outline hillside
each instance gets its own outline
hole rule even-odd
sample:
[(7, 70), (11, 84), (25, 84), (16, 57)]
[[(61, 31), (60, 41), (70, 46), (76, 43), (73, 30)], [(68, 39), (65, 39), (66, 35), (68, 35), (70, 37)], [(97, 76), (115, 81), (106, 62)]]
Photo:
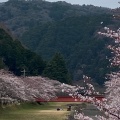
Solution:
[(9, 30), (8, 30), (3, 26), (5, 25), (0, 25), (0, 68), (4, 68), (9, 70), (13, 72), (14, 74), (19, 75), (24, 74), (21, 71), (24, 69), (26, 69), (27, 73), (27, 75), (40, 75), (42, 72), (45, 66), (45, 63), (40, 56), (37, 55), (29, 50), (24, 48), (22, 45), (17, 39), (13, 38), (13, 37)]
[(72, 75), (74, 80), (78, 80), (82, 79), (83, 74), (85, 74), (89, 76), (97, 82), (101, 84), (104, 83), (104, 78), (106, 73), (109, 73), (109, 69), (107, 67), (109, 64), (108, 60), (106, 60), (106, 56), (110, 57), (110, 53), (107, 49), (107, 45), (108, 45), (110, 41), (109, 39), (100, 37), (97, 33), (100, 29), (101, 31), (103, 27), (104, 26), (99, 23), (104, 20), (104, 25), (109, 25), (113, 23), (112, 19), (110, 15), (102, 14), (104, 15), (100, 15), (92, 16), (94, 15), (86, 16), (82, 16), (70, 17), (63, 20), (57, 22), (47, 23), (43, 25), (40, 24), (36, 26), (31, 28), (30, 30), (24, 33), (21, 39), (22, 43), (25, 45), (33, 51), (42, 56), (45, 60), (50, 60), (53, 55), (57, 52), (59, 52), (64, 55), (68, 68)]
[[(97, 33), (99, 31), (105, 26), (113, 26), (112, 23), (116, 24), (116, 28), (119, 24), (119, 21), (113, 20), (111, 10), (107, 8), (97, 7), (90, 5), (86, 6), (86, 5), (81, 6), (79, 5), (72, 5), (65, 2), (53, 2), (53, 3), (41, 0), (32, 0), (28, 1), (24, 0), (10, 0), (0, 5), (0, 21), (4, 22), (12, 31), (27, 48), (35, 52), (39, 55), (45, 60), (49, 62), (56, 52), (63, 54), (68, 68), (73, 80), (81, 80), (83, 75), (84, 74), (90, 76), (96, 83), (103, 84), (105, 80), (105, 75), (111, 70), (106, 66), (109, 66), (109, 62), (106, 58), (106, 56), (110, 57), (110, 51), (108, 51), (106, 47), (109, 43), (109, 39), (98, 36)], [(103, 24), (100, 23), (103, 22)]]
[(42, 0), (27, 0), (29, 1), (23, 0), (9, 0), (9, 1), (4, 3), (0, 5), (0, 21), (5, 23), (17, 36), (21, 36), (25, 31), (29, 29), (29, 27), (36, 25), (40, 23), (44, 23), (49, 22), (61, 20), (68, 17), (73, 16), (77, 16), (94, 14), (109, 13), (110, 13), (111, 10), (106, 8), (92, 6), (92, 5), (87, 6), (85, 5), (81, 6), (77, 5), (72, 5), (65, 2), (60, 1), (58, 2), (53, 2), (53, 3)]

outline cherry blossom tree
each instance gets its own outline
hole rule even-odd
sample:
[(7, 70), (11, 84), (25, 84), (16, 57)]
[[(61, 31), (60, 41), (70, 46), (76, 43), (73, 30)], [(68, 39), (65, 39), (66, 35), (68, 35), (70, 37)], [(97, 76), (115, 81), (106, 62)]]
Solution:
[[(116, 71), (118, 72), (110, 72), (112, 73), (108, 75), (109, 82), (108, 80), (105, 84), (107, 88), (106, 91), (107, 102), (105, 106), (108, 112), (107, 115), (108, 113), (108, 118), (111, 120), (119, 120), (120, 118), (120, 70)], [(108, 48), (109, 49), (111, 50), (111, 54), (113, 54), (113, 56), (110, 60), (111, 64), (111, 66), (117, 66), (119, 70), (120, 66), (120, 29), (119, 27), (117, 31), (113, 31), (113, 30), (107, 27), (104, 27), (105, 32), (98, 32), (98, 34), (108, 37), (113, 39), (114, 43), (114, 45), (109, 45)]]
[[(48, 79), (49, 78), (44, 78), (40, 76), (28, 77), (18, 77), (9, 72), (4, 70), (0, 70), (0, 102), (2, 105), (5, 104), (19, 103), (25, 101), (36, 101), (37, 98), (40, 98), (44, 100), (48, 101), (53, 98), (57, 97), (56, 94), (60, 92), (61, 92), (61, 83), (57, 81)], [(67, 84), (66, 89), (70, 89), (72, 92), (73, 87)]]
[[(99, 120), (120, 120), (120, 69), (119, 71), (120, 65), (120, 28), (117, 29), (119, 30), (114, 31), (111, 29), (107, 27), (104, 27), (104, 31), (102, 32), (98, 32), (99, 35), (103, 35), (104, 36), (112, 39), (114, 44), (108, 45), (108, 49), (110, 49), (113, 57), (110, 59), (109, 60), (111, 64), (109, 67), (116, 66), (118, 69), (119, 70), (115, 72), (111, 72), (111, 74), (108, 74), (106, 78), (109, 80), (105, 82), (106, 90), (105, 94), (105, 98), (101, 100), (101, 101), (95, 98), (90, 96), (92, 94), (97, 94), (93, 86), (93, 85), (87, 83), (87, 91), (85, 87), (82, 87), (78, 86), (74, 87), (74, 92), (69, 94), (71, 96), (75, 98), (76, 101), (76, 96), (80, 98), (81, 100), (90, 102), (92, 104), (96, 106), (99, 110), (104, 112), (104, 116), (96, 115), (96, 118)], [(74, 119), (79, 120), (91, 120), (93, 119), (89, 117), (84, 115), (84, 113), (79, 113), (77, 110), (74, 115)], [(84, 81), (90, 77), (84, 76), (83, 77)], [(83, 91), (84, 89), (84, 95), (83, 95), (77, 91)], [(64, 92), (64, 88), (63, 86), (63, 90)], [(107, 55), (106, 58), (108, 59)], [(68, 90), (67, 92), (69, 92)]]

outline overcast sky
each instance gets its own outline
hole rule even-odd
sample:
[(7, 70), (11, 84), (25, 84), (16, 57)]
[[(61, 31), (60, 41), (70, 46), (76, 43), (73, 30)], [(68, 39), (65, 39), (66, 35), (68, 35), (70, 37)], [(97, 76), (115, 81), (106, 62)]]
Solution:
[[(79, 5), (87, 4), (91, 4), (97, 6), (107, 7), (112, 8), (120, 7), (120, 4), (118, 4), (118, 1), (120, 1), (120, 0), (46, 0), (47, 1), (53, 2), (58, 1), (65, 1), (69, 3), (76, 4), (81, 4)], [(0, 2), (4, 2), (8, 0), (6, 0), (0, 0)]]

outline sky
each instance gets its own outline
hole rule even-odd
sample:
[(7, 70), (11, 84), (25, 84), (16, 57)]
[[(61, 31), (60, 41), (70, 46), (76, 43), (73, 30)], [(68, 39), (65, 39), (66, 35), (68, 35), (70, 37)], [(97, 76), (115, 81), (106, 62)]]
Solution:
[[(72, 4), (76, 4), (83, 5), (83, 4), (90, 5), (91, 4), (92, 5), (106, 7), (111, 8), (115, 8), (120, 7), (120, 4), (118, 3), (120, 0), (44, 0), (47, 1), (53, 2), (60, 1), (65, 1)], [(0, 0), (0, 2), (5, 2), (8, 0)]]

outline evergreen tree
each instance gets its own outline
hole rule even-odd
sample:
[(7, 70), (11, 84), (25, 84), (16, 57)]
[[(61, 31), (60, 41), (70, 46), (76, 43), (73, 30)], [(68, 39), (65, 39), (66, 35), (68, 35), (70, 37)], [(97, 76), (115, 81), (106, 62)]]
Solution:
[(27, 70), (29, 76), (30, 75), (41, 75), (45, 66), (45, 63), (42, 58), (29, 50), (24, 48), (21, 43), (17, 40), (15, 39), (14, 41), (13, 38), (2, 28), (0, 28), (0, 69), (5, 68), (5, 67), (9, 69), (8, 70), (12, 71), (15, 75), (19, 75), (23, 74), (20, 72), (24, 69)]
[(0, 69), (4, 68), (4, 66), (5, 66), (3, 62), (3, 58), (0, 58)]
[(70, 76), (66, 67), (65, 60), (64, 59), (60, 53), (56, 53), (52, 59), (47, 65), (43, 72), (43, 76), (48, 77), (52, 79), (57, 80), (63, 83), (70, 83), (70, 81), (71, 83)]

